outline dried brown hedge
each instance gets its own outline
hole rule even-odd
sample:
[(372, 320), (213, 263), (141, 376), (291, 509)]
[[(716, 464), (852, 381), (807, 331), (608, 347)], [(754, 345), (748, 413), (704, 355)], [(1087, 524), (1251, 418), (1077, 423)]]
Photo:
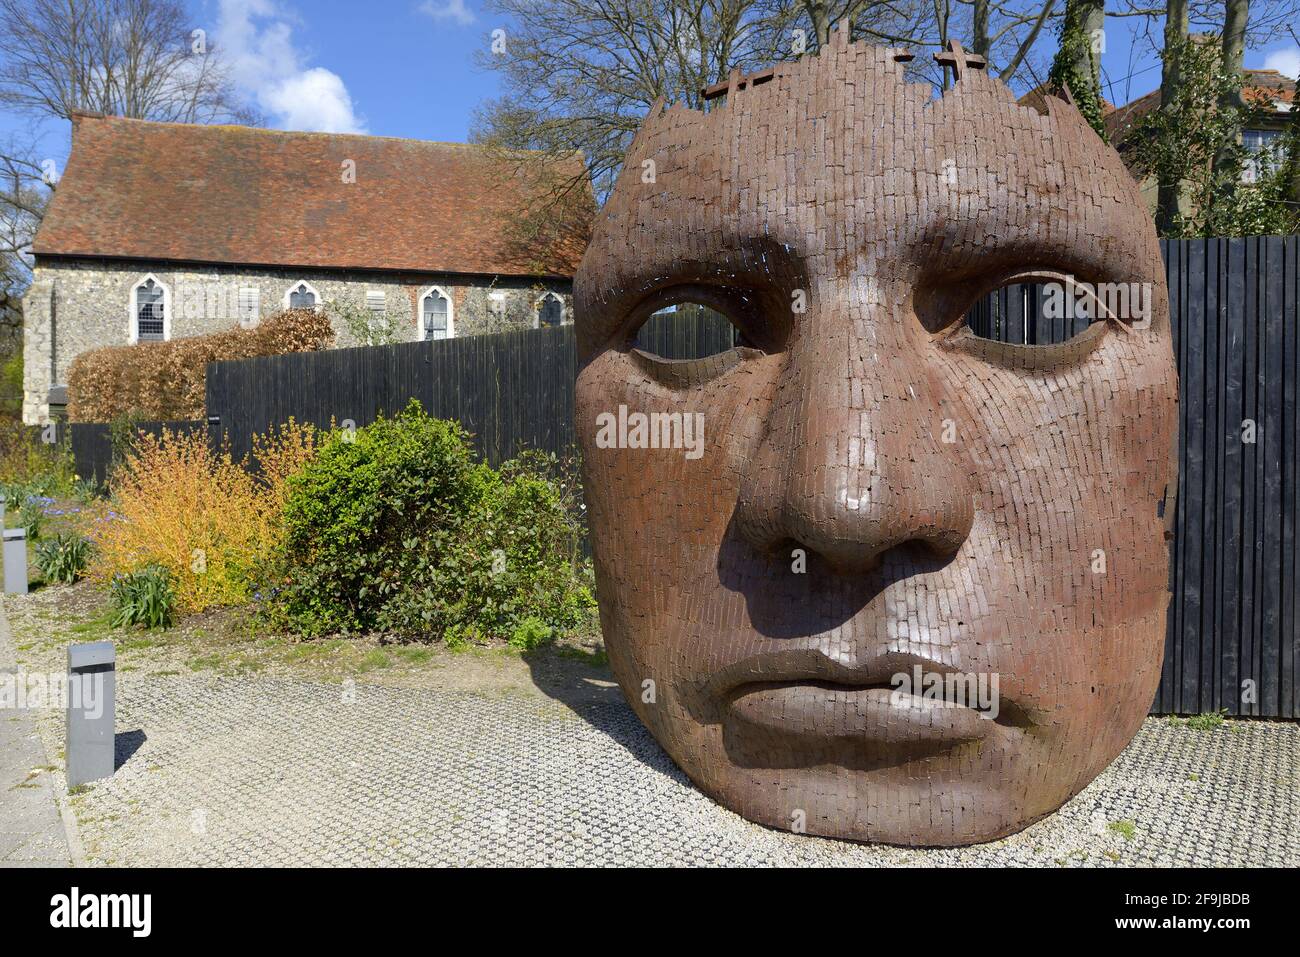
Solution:
[(205, 415), (205, 366), (210, 362), (323, 349), (334, 340), (329, 317), (310, 309), (287, 310), (263, 321), (253, 329), (236, 328), (215, 334), (97, 349), (81, 354), (74, 360), (68, 374), (68, 418), (74, 422), (109, 422), (123, 414), (150, 420), (201, 420)]

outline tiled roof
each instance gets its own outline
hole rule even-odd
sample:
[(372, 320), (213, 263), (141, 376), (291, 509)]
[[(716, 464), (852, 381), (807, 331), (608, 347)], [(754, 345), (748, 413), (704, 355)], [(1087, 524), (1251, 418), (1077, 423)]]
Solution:
[[(205, 263), (482, 274), (571, 276), (585, 245), (585, 222), (557, 232), (569, 237), (543, 257), (534, 249), (524, 249), (508, 227), (507, 214), (519, 208), (530, 186), (512, 165), (478, 146), (365, 136), (275, 131), (245, 127), (172, 124), (81, 114), (73, 118), (73, 151), (32, 246), (37, 255), (133, 258)], [(577, 156), (553, 168), (570, 177), (580, 174), (582, 161)], [(344, 182), (344, 163), (355, 162), (355, 183)]]

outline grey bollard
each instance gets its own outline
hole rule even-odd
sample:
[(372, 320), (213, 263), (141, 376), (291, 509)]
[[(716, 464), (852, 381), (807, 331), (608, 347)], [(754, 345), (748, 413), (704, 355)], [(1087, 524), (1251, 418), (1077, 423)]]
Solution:
[(66, 741), (67, 780), (69, 788), (113, 775), (115, 768), (115, 647), (111, 640), (68, 646), (68, 668), (69, 672)]
[(26, 532), (25, 528), (5, 528), (3, 535), (4, 591), (10, 594), (28, 594), (28, 574)]

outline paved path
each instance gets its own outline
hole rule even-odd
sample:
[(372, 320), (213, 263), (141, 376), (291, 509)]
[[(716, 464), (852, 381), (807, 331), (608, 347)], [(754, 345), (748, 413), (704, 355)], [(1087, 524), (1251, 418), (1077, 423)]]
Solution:
[[(60, 778), (54, 774), (36, 731), (34, 711), (0, 706), (0, 866), (66, 866), (72, 863), (68, 841), (55, 797), (54, 786)], [(17, 672), (12, 638), (4, 611), (0, 605), (0, 678)]]
[[(1300, 789), (1300, 725), (1277, 723), (1230, 723), (1214, 731), (1196, 731), (1151, 718), (1133, 743), (1101, 777), (1060, 812), (1012, 838), (974, 848), (928, 852), (856, 845), (776, 832), (749, 823), (704, 798), (677, 770), (622, 703), (566, 704), (553, 698), (359, 685), (354, 688), (255, 677), (137, 676), (119, 675), (119, 772), (73, 799), (90, 862), (129, 865), (428, 865), (432, 864), (941, 865), (1296, 865), (1300, 860), (1296, 799)], [(58, 724), (44, 725), (57, 747)]]

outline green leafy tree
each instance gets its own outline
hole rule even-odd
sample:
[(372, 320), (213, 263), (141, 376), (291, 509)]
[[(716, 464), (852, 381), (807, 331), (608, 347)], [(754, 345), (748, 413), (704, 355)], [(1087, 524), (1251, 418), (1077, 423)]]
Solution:
[(1258, 120), (1254, 108), (1240, 98), (1241, 72), (1224, 68), (1222, 48), (1213, 38), (1188, 39), (1164, 51), (1164, 57), (1177, 59), (1179, 79), (1173, 99), (1145, 116), (1133, 129), (1128, 138), (1133, 145), (1135, 166), (1143, 176), (1154, 176), (1163, 191), (1176, 185), (1182, 198), (1181, 206), (1161, 222), (1161, 234), (1168, 237), (1257, 235), (1294, 232), (1300, 225), (1289, 192), (1299, 155), (1295, 120), (1279, 148), (1253, 157), (1241, 144), (1240, 131)]

